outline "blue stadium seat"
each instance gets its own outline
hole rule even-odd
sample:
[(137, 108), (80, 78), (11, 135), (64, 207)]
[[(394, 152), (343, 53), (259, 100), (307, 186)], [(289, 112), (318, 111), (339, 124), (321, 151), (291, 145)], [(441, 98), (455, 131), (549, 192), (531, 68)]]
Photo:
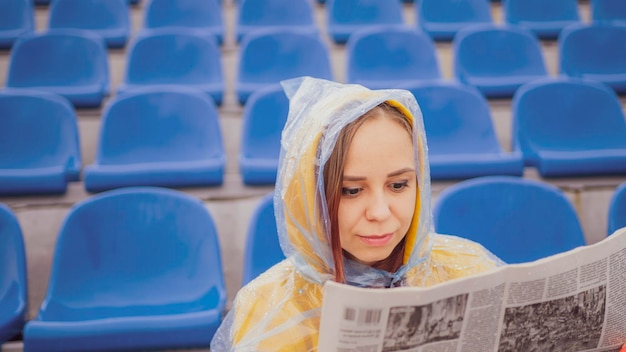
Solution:
[(328, 49), (319, 37), (306, 30), (293, 29), (289, 31), (274, 27), (258, 30), (247, 35), (240, 45), (238, 66), (235, 87), (239, 102), (244, 104), (252, 92), (265, 86), (277, 83), (286, 79), (302, 76), (312, 76), (318, 78), (333, 80)]
[(585, 245), (584, 235), (575, 210), (573, 206), (560, 189), (547, 183), (528, 179), (509, 176), (488, 176), (460, 182), (443, 190), (437, 198), (434, 209), (434, 224), (436, 232), (467, 238), (480, 243), (505, 262), (511, 264), (529, 262)]
[(18, 336), (21, 332), (27, 316), (27, 277), (26, 258), (24, 242), (21, 229), (18, 220), (12, 210), (4, 204), (0, 203), (0, 349), (4, 342)]
[(98, 147), (95, 163), (85, 168), (85, 188), (92, 193), (114, 188), (130, 186), (147, 186), (180, 187), (222, 185), (226, 157), (223, 147), (217, 109), (209, 97), (196, 90), (182, 87), (168, 86), (157, 86), (136, 90), (115, 98), (107, 105), (103, 113)]
[(328, 0), (326, 5), (327, 13), (327, 31), (333, 41), (339, 44), (346, 43), (350, 35), (357, 30), (374, 25), (400, 25), (404, 24), (402, 3), (398, 0)]
[(23, 34), (32, 33), (34, 30), (34, 12), (31, 0), (2, 0), (0, 3), (0, 49), (7, 49), (11, 47), (17, 38)]
[(347, 43), (346, 50), (347, 63), (346, 74), (346, 82), (360, 84), (372, 89), (396, 88), (426, 80), (437, 80), (441, 78), (435, 47), (433, 41), (426, 33), (407, 26), (373, 26), (353, 32)]
[(5, 195), (58, 193), (66, 193), (68, 181), (78, 181), (81, 168), (81, 161), (77, 119), (73, 108), (67, 100), (52, 93), (22, 89), (5, 89), (0, 91), (0, 194)]
[(225, 31), (221, 6), (218, 0), (159, 0), (157, 1), (150, 1), (146, 6), (145, 13), (144, 28), (149, 29), (153, 29), (165, 27), (183, 27), (190, 31), (196, 32), (200, 35), (217, 38), (217, 43), (222, 44)]
[(435, 40), (450, 41), (459, 30), (469, 25), (480, 23), (488, 23), (493, 21), (491, 13), (491, 6), (489, 2), (484, 0), (420, 0), (415, 8), (417, 23), (420, 28), (428, 33)]
[(534, 32), (539, 38), (546, 39), (556, 39), (563, 28), (572, 24), (581, 23), (581, 20), (578, 8), (578, 0), (507, 0), (503, 2), (504, 19), (507, 23), (520, 26), (528, 29)]
[(616, 230), (626, 226), (626, 181), (617, 187), (613, 193), (609, 204), (608, 219), (608, 235), (613, 234)]
[(35, 319), (28, 322), (24, 329), (24, 350), (31, 352), (44, 351), (48, 352), (144, 350), (207, 347), (222, 318), (226, 297), (218, 235), (211, 215), (200, 200), (178, 191), (146, 187), (133, 187), (100, 194), (79, 202), (70, 209), (60, 229), (53, 260), (48, 290)]
[(514, 150), (522, 150), (527, 165), (536, 166), (541, 176), (548, 177), (594, 175), (611, 174), (626, 174), (626, 123), (623, 110), (617, 95), (607, 86), (598, 82), (564, 78), (551, 78), (530, 83), (520, 88), (513, 99), (512, 108)]
[(431, 178), (436, 180), (447, 179), (460, 179), (491, 175), (503, 175), (522, 176), (524, 165), (521, 152), (505, 152), (498, 142), (487, 100), (480, 93), (476, 88), (460, 84), (440, 83), (426, 83), (409, 89), (416, 98), (422, 111), (429, 148), (429, 158)]
[(255, 211), (249, 223), (245, 248), (242, 284), (243, 286), (264, 272), (271, 267), (285, 258), (284, 254), (280, 246), (273, 204), (273, 192), (262, 198)]
[(606, 83), (619, 93), (626, 93), (626, 44), (626, 26), (598, 24), (600, 25), (573, 25), (564, 29), (559, 40), (560, 68), (561, 73), (571, 77), (577, 77), (599, 81)]
[(109, 47), (124, 47), (130, 34), (130, 12), (128, 6), (128, 0), (54, 0), (51, 4), (49, 12), (49, 29), (60, 29), (69, 28), (90, 30), (102, 36)]
[(7, 87), (20, 88), (29, 88), (47, 91), (64, 96), (70, 100), (76, 107), (96, 107), (100, 106), (104, 97), (110, 91), (109, 71), (107, 51), (104, 41), (100, 36), (87, 30), (65, 29), (55, 29), (47, 32), (23, 35), (15, 43), (12, 49), (7, 77)]
[(514, 26), (499, 26), (492, 24), (477, 24), (465, 28), (459, 31), (453, 41), (454, 71), (457, 78), (462, 82), (476, 87), (485, 95), (490, 98), (499, 97), (511, 97), (519, 86), (525, 83), (548, 75), (545, 65), (539, 41), (529, 30)]
[(181, 85), (198, 89), (211, 96), (218, 106), (222, 103), (224, 89), (224, 81), (221, 62), (221, 51), (214, 38), (202, 37), (179, 28), (170, 28), (148, 31), (144, 31), (135, 38), (128, 51), (128, 59), (124, 81), (118, 88), (118, 93), (122, 94), (136, 88), (154, 85)]
[(279, 161), (281, 133), (287, 119), (289, 108), (289, 101), (280, 85), (272, 85), (255, 92), (251, 95), (244, 108), (242, 133), (239, 157), (239, 169), (244, 184), (251, 185), (274, 185)]
[(626, 2), (622, 0), (591, 0), (590, 3), (591, 18), (593, 22), (598, 23), (616, 24), (621, 25), (626, 25)]
[(292, 27), (309, 30), (314, 34), (318, 33), (317, 27), (314, 21), (313, 9), (310, 0), (239, 0), (238, 19), (236, 24), (237, 40), (240, 41), (244, 36), (250, 32), (270, 26), (277, 26), (287, 30)]

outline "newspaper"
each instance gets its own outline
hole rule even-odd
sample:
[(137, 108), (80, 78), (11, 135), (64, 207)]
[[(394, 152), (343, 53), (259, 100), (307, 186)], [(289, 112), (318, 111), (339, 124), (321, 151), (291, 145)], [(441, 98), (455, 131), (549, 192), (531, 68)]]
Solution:
[(490, 272), (471, 277), (454, 280), (428, 288), (367, 289), (329, 282), (325, 285), (320, 327), (319, 351), (393, 352), (398, 351), (442, 352), (447, 351), (478, 352), (493, 351), (503, 352), (518, 351), (618, 351), (626, 341), (626, 227), (600, 242), (529, 263), (504, 266)]

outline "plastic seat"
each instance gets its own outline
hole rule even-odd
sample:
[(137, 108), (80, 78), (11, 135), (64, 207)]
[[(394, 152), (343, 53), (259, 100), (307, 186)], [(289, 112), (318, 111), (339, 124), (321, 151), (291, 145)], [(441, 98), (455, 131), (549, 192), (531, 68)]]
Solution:
[(245, 285), (274, 265), (284, 259), (285, 257), (280, 246), (273, 204), (273, 192), (262, 198), (255, 211), (250, 221), (248, 229), (244, 255), (245, 255), (243, 270), (243, 274), (242, 285)]
[(47, 92), (26, 90), (5, 89), (0, 91), (0, 195), (11, 195), (59, 193), (66, 193), (68, 181), (78, 181), (81, 168), (80, 147), (76, 115), (70, 103), (64, 98)]
[(243, 122), (239, 162), (240, 173), (244, 184), (251, 185), (274, 185), (276, 178), (281, 145), (280, 144), (282, 130), (287, 119), (289, 108), (289, 101), (280, 85), (273, 85), (261, 89), (252, 94), (244, 108), (243, 115)]
[(357, 30), (374, 25), (400, 25), (404, 24), (402, 3), (400, 1), (378, 0), (328, 0), (326, 5), (327, 11), (327, 31), (333, 41), (339, 44), (346, 43), (350, 35)]
[(585, 245), (585, 241), (582, 229), (573, 206), (560, 189), (547, 183), (527, 179), (508, 176), (488, 176), (460, 182), (443, 190), (437, 198), (434, 209), (434, 225), (437, 232), (467, 238), (480, 243), (505, 262), (511, 264), (529, 262)]
[(27, 308), (27, 274), (25, 248), (21, 229), (18, 220), (12, 210), (4, 204), (0, 203), (0, 347), (5, 342), (17, 336), (21, 333), (26, 318)]
[(539, 41), (529, 30), (513, 26), (497, 26), (493, 24), (477, 24), (463, 29), (458, 32), (453, 41), (454, 63), (455, 76), (462, 82), (476, 87), (485, 95), (490, 98), (503, 97), (511, 97), (523, 83), (548, 76)]
[(102, 36), (109, 47), (124, 47), (130, 34), (130, 14), (128, 6), (128, 0), (54, 0), (50, 6), (49, 15), (49, 28), (54, 29), (65, 28), (69, 28), (91, 30)]
[(626, 93), (626, 44), (626, 26), (610, 25), (573, 25), (564, 29), (559, 39), (560, 67), (561, 73), (571, 77), (577, 77), (604, 82), (620, 93)]
[(18, 37), (24, 34), (34, 32), (34, 10), (32, 6), (32, 0), (2, 0), (0, 3), (0, 49), (6, 49), (10, 48)]
[(283, 27), (284, 30), (288, 30), (293, 27), (311, 31), (314, 35), (318, 33), (317, 27), (314, 21), (313, 10), (311, 3), (307, 0), (239, 0), (238, 17), (236, 26), (237, 36), (237, 40), (240, 41), (242, 37), (252, 31), (272, 26)]
[(42, 351), (115, 351), (207, 347), (222, 318), (226, 297), (218, 235), (211, 215), (201, 201), (181, 192), (165, 189), (136, 187), (112, 191), (88, 198), (73, 206), (65, 218), (60, 230), (54, 254), (48, 290), (35, 319), (28, 322), (24, 329), (24, 350), (33, 352)]
[(347, 62), (346, 77), (347, 82), (360, 84), (372, 89), (396, 88), (426, 80), (436, 80), (441, 78), (435, 47), (431, 39), (426, 33), (404, 26), (376, 26), (359, 30), (353, 33), (348, 41), (346, 49)]
[(240, 103), (244, 104), (252, 92), (265, 86), (278, 83), (282, 80), (302, 76), (310, 76), (332, 80), (332, 74), (328, 49), (319, 37), (305, 30), (293, 29), (287, 32), (280, 28), (273, 27), (254, 31), (245, 37), (240, 45), (240, 57), (238, 65), (238, 72), (235, 84), (236, 92)]
[(147, 29), (154, 29), (166, 27), (181, 27), (194, 32), (200, 35), (217, 38), (217, 43), (222, 44), (225, 31), (221, 6), (218, 0), (153, 0), (146, 4), (144, 26)]
[(460, 179), (491, 175), (506, 175), (519, 176), (523, 174), (524, 164), (521, 152), (505, 152), (499, 144), (493, 124), (488, 102), (474, 87), (459, 84), (439, 83), (428, 83), (409, 89), (416, 98), (422, 111), (429, 148), (430, 177), (435, 180), (448, 179)]
[(616, 94), (607, 86), (598, 82), (564, 78), (542, 80), (525, 85), (516, 93), (512, 105), (514, 150), (522, 150), (527, 165), (535, 166), (543, 177), (575, 176), (613, 174), (626, 174), (626, 122), (620, 102)]
[(171, 28), (161, 30), (145, 31), (137, 37), (129, 49), (127, 66), (124, 81), (118, 88), (118, 93), (122, 94), (137, 88), (154, 85), (183, 85), (187, 87), (199, 89), (212, 97), (216, 104), (221, 105), (224, 89), (224, 81), (221, 62), (221, 51), (213, 38), (202, 37), (179, 28)]
[(100, 106), (104, 97), (108, 93), (110, 88), (107, 50), (103, 39), (98, 35), (87, 30), (65, 29), (57, 29), (42, 33), (22, 35), (15, 43), (11, 51), (10, 60), (7, 77), (7, 87), (20, 88), (29, 88), (47, 91), (64, 96), (70, 100), (76, 107), (96, 107)]
[(435, 40), (450, 41), (459, 30), (469, 25), (480, 23), (488, 23), (493, 21), (491, 13), (491, 6), (489, 2), (484, 0), (420, 0), (415, 7), (417, 22), (419, 27), (430, 35)]
[(123, 96), (117, 97), (106, 106), (103, 115), (95, 163), (85, 168), (85, 187), (90, 193), (114, 188), (130, 186), (151, 186), (174, 187), (209, 186), (222, 185), (226, 157), (223, 148), (217, 109), (210, 98), (198, 91), (181, 87), (152, 87), (134, 91)]
[(612, 196), (609, 204), (608, 219), (608, 235), (612, 234), (617, 230), (623, 227), (626, 227), (626, 181), (616, 188)]
[(543, 39), (556, 39), (563, 28), (571, 24), (582, 23), (578, 9), (578, 0), (507, 0), (503, 2), (503, 8), (504, 18), (507, 23), (521, 26), (534, 32), (538, 36)]
[(591, 18), (594, 23), (604, 23), (611, 24), (626, 25), (626, 3), (622, 0), (591, 0), (590, 3)]

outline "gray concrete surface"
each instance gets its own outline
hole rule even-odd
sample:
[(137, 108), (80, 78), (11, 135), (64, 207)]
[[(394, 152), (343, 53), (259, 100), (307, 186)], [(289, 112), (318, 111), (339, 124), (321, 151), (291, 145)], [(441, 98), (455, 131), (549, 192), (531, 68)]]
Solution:
[[(219, 109), (221, 126), (228, 158), (225, 183), (222, 187), (186, 189), (182, 190), (203, 200), (215, 219), (219, 234), (228, 292), (229, 303), (240, 286), (245, 238), (249, 219), (262, 196), (271, 191), (272, 187), (246, 187), (241, 182), (236, 161), (240, 137), (242, 107), (237, 104), (234, 89), (238, 52), (238, 48), (232, 39), (237, 7), (230, 1), (224, 0), (224, 17), (228, 30), (223, 52), (222, 62), (227, 83), (223, 106)], [(1, 197), (0, 202), (6, 203), (16, 212), (24, 233), (27, 248), (30, 318), (34, 317), (45, 294), (57, 234), (63, 220), (72, 205), (89, 197), (81, 182), (71, 183), (67, 194), (58, 196)], [(626, 177), (610, 177), (574, 178), (544, 180), (561, 188), (576, 207), (588, 244), (594, 243), (606, 237), (606, 220), (609, 199), (617, 184), (626, 181)], [(77, 110), (79, 122), (83, 165), (93, 164), (98, 138), (101, 109)], [(510, 100), (495, 100), (490, 102), (493, 121), (500, 142), (504, 149), (510, 150), (511, 140), (511, 123)], [(126, 61), (126, 49), (118, 49), (109, 51), (113, 92), (123, 79)], [(345, 47), (333, 44), (324, 36), (330, 49), (332, 65), (336, 80), (343, 81), (345, 70)], [(450, 43), (437, 43), (437, 53), (441, 70), (445, 78), (452, 78), (452, 48)], [(555, 42), (542, 42), (542, 48), (550, 75), (556, 75), (558, 70), (558, 54)], [(135, 34), (141, 28), (146, 0), (142, 0), (142, 4), (132, 7), (132, 21)], [(5, 85), (10, 52), (0, 50), (0, 87)], [(47, 26), (48, 7), (36, 7), (36, 30), (44, 30)], [(405, 23), (415, 25), (414, 4), (405, 4)], [(325, 26), (325, 16), (324, 7), (316, 3), (316, 18), (322, 30)], [(3, 351), (17, 352), (23, 350), (20, 341), (4, 344)], [(435, 182), (432, 187), (434, 197), (454, 182)], [(589, 21), (588, 2), (580, 2), (580, 9), (584, 20)], [(502, 22), (499, 3), (492, 3), (495, 22)], [(527, 169), (524, 178), (541, 179), (534, 169)]]

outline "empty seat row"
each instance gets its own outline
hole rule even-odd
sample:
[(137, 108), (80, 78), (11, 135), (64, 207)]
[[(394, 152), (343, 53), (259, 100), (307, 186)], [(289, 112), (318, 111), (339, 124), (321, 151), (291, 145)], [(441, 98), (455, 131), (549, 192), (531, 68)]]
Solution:
[(16, 217), (8, 207), (0, 204), (0, 312), (0, 345), (23, 331), (24, 351), (57, 351), (136, 350), (207, 347), (221, 321), (227, 301), (219, 240), (212, 216), (201, 201), (178, 191), (155, 188), (127, 188), (93, 196), (74, 205), (65, 218), (58, 235), (47, 292), (35, 318), (26, 322), (27, 313), (26, 260), (21, 230)]
[[(85, 189), (92, 192), (132, 185), (155, 185), (169, 187), (202, 186), (221, 185), (226, 160), (216, 108), (212, 100), (201, 92), (186, 87), (152, 87), (116, 98), (104, 109), (95, 163), (84, 168)], [(3, 118), (0, 122), (0, 194), (65, 193), (68, 182), (80, 179), (81, 164), (76, 115), (70, 104), (63, 98), (50, 93), (19, 90), (5, 90), (0, 95), (0, 111)]]
[[(527, 29), (512, 25), (476, 24), (460, 30), (453, 42), (453, 64), (455, 78), (462, 82), (476, 87), (487, 97), (511, 97), (517, 88), (530, 81), (548, 76), (540, 42)], [(431, 39), (423, 32), (404, 26), (381, 26), (358, 31), (349, 39), (346, 50), (347, 63), (346, 82), (362, 84), (371, 88), (384, 88), (409, 86), (418, 82), (441, 79), (435, 48)], [(592, 79), (607, 83), (618, 92), (626, 92), (626, 47), (621, 45), (626, 39), (626, 26), (606, 25), (572, 25), (567, 27), (559, 41), (561, 74), (569, 76)]]
[[(198, 90), (174, 86), (153, 86), (115, 97), (104, 109), (95, 162), (82, 169), (75, 111), (66, 100), (51, 93), (11, 89), (0, 92), (0, 113), (4, 117), (0, 122), (0, 194), (65, 193), (68, 182), (78, 180), (82, 171), (86, 190), (93, 192), (127, 186), (149, 186), (180, 187), (221, 185), (226, 161), (217, 109), (210, 98)], [(490, 175), (523, 175), (524, 166), (536, 167), (543, 177), (626, 174), (626, 121), (618, 96), (603, 83), (567, 78), (554, 78), (531, 82), (521, 87), (513, 99), (512, 117), (513, 121), (511, 153), (504, 151), (497, 139), (487, 101), (476, 88), (456, 83), (431, 82), (407, 88), (415, 95), (421, 107), (428, 139), (432, 178), (436, 180), (469, 178)], [(274, 85), (255, 92), (244, 109), (238, 163), (243, 182), (248, 185), (274, 185), (280, 154), (280, 135), (288, 114), (288, 101), (279, 85)]]
[[(111, 1), (103, 0), (78, 1), (74, 0), (57, 0), (52, 3), (50, 11), (50, 28), (73, 28), (99, 30), (104, 34), (110, 47), (124, 46), (129, 33), (129, 12), (125, 4), (127, 0)], [(224, 40), (224, 25), (220, 1), (180, 0), (157, 0), (146, 4), (144, 27), (148, 29), (174, 26), (192, 28), (207, 35), (215, 35), (220, 43)], [(418, 26), (437, 40), (451, 40), (459, 30), (471, 24), (493, 22), (491, 4), (484, 0), (426, 0), (417, 2), (415, 9)], [(400, 1), (370, 0), (332, 0), (327, 5), (327, 29), (330, 36), (336, 43), (345, 43), (352, 32), (372, 25), (389, 24), (403, 24), (403, 9)], [(309, 0), (279, 0), (247, 1), (237, 1), (236, 37), (239, 42), (244, 35), (251, 31), (269, 26), (298, 27), (317, 32), (312, 6)], [(541, 37), (554, 39), (565, 26), (581, 22), (577, 0), (556, 0), (548, 2), (540, 0), (510, 0), (502, 3), (506, 23), (519, 25), (531, 30)], [(5, 0), (4, 5), (8, 21), (4, 36), (8, 39), (6, 46), (22, 31), (32, 31), (32, 15), (31, 0)], [(592, 17), (595, 22), (626, 22), (626, 6), (621, 0), (595, 0), (591, 2)]]
[[(12, 50), (8, 72), (7, 87), (43, 89), (66, 96), (78, 107), (100, 106), (103, 97), (110, 93), (109, 70), (106, 49), (96, 34), (84, 30), (60, 29), (38, 34), (23, 35)], [(475, 86), (488, 97), (510, 97), (522, 84), (535, 79), (548, 76), (539, 42), (526, 28), (483, 24), (467, 27), (459, 32), (453, 43), (455, 77), (462, 82)], [(124, 92), (132, 88), (158, 84), (181, 84), (200, 88), (212, 97), (217, 104), (221, 104), (224, 88), (220, 50), (215, 40), (180, 28), (145, 31), (137, 37), (129, 50), (125, 78), (118, 92)], [(421, 31), (405, 26), (381, 26), (357, 31), (349, 41), (347, 47), (347, 82), (362, 84), (371, 88), (385, 88), (400, 87), (426, 80), (441, 79), (433, 41)], [(240, 103), (244, 104), (251, 93), (260, 88), (289, 78), (306, 75), (329, 79), (333, 77), (328, 48), (316, 33), (305, 30), (285, 31), (279, 28), (268, 28), (247, 34), (240, 47), (235, 89)], [(569, 76), (595, 79), (609, 84), (618, 92), (626, 92), (626, 50), (622, 44), (626, 37), (626, 26), (608, 25), (572, 25), (565, 29), (559, 41), (561, 72)]]

